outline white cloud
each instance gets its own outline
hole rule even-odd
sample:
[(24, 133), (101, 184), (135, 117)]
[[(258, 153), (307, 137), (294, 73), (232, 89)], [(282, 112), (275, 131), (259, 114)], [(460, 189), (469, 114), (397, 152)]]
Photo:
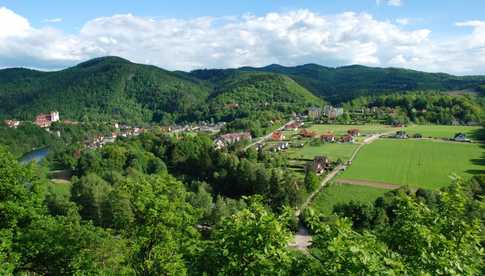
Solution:
[(45, 19), (44, 22), (51, 23), (59, 23), (63, 21), (63, 19), (61, 18), (52, 18), (48, 19)]
[(466, 36), (453, 38), (447, 43), (431, 41), (429, 29), (403, 30), (396, 24), (386, 21), (379, 21), (368, 14), (350, 12), (332, 15), (320, 15), (307, 10), (301, 10), (282, 13), (269, 13), (264, 16), (245, 15), (240, 17), (222, 18), (203, 17), (188, 20), (147, 18), (128, 14), (97, 18), (87, 22), (77, 34), (68, 35), (53, 28), (33, 28), (26, 19), (5, 8), (0, 8), (0, 25), (13, 27), (0, 29), (0, 67), (13, 66), (22, 66), (51, 69), (65, 67), (96, 56), (118, 55), (136, 62), (148, 63), (169, 69), (189, 70), (199, 68), (212, 68), (249, 66), (261, 66), (273, 63), (288, 65), (297, 65), (311, 62), (331, 66), (358, 64), (377, 66), (398, 66), (430, 71), (446, 71), (452, 73), (485, 73), (484, 50), (484, 28), (480, 21), (460, 22), (457, 26), (474, 28), (472, 33)]

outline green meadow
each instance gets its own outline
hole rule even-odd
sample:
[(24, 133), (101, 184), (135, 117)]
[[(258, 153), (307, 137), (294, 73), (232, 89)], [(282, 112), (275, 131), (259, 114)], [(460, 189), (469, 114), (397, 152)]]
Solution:
[(315, 124), (317, 125), (312, 125), (309, 129), (316, 132), (320, 134), (324, 133), (331, 132), (338, 136), (346, 134), (348, 129), (358, 128), (363, 135), (372, 134), (394, 131), (396, 131), (400, 129), (389, 126), (380, 124), (352, 125), (335, 125), (319, 124)]
[(348, 160), (351, 156), (353, 152), (358, 145), (355, 144), (345, 143), (340, 144), (336, 143), (327, 143), (315, 146), (311, 145), (307, 145), (302, 148), (290, 148), (287, 152), (290, 158), (303, 159), (312, 159), (316, 156), (323, 155), (328, 157), (332, 160), (338, 160), (336, 159)]
[(424, 136), (422, 137), (443, 138), (453, 138), (456, 133), (464, 133), (471, 139), (478, 139), (477, 135), (481, 129), (481, 127), (475, 126), (455, 126), (433, 125), (410, 125), (405, 128), (405, 130), (409, 135), (413, 135), (418, 133)]
[(351, 201), (355, 201), (365, 203), (371, 203), (380, 196), (381, 196), (390, 190), (369, 187), (352, 185), (340, 184), (331, 184), (323, 189), (321, 193), (319, 193), (310, 206), (317, 211), (327, 215), (331, 214), (333, 209), (334, 205), (343, 203), (347, 203)]
[(381, 139), (373, 143), (364, 147), (359, 153), (353, 163), (340, 177), (348, 179), (356, 179), (385, 182), (394, 184), (436, 189), (449, 185), (451, 181), (450, 175), (456, 174), (466, 178), (478, 173), (485, 173), (484, 166), (485, 161), (484, 156), (484, 152), (480, 144), (464, 143), (455, 143), (438, 141), (422, 140), (411, 140)]

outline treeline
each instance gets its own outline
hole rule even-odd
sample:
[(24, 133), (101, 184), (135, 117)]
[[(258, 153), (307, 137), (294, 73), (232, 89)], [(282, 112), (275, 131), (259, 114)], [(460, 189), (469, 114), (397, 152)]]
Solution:
[(277, 65), (272, 65), (260, 68), (241, 68), (240, 70), (248, 71), (271, 72), (287, 75), (314, 94), (320, 96), (326, 100), (334, 104), (339, 104), (363, 96), (376, 96), (386, 94), (393, 92), (421, 91), (428, 90), (443, 91), (458, 90), (470, 88), (474, 88), (479, 84), (483, 84), (485, 80), (484, 76), (467, 76), (461, 77), (440, 73), (427, 73), (418, 71), (399, 68), (380, 68), (357, 65), (346, 66), (334, 68), (322, 66), (317, 64), (306, 64), (301, 66), (288, 67)]
[[(483, 178), (476, 178), (471, 186), (459, 182), (447, 189), (424, 197), (402, 192), (387, 196), (376, 209), (389, 214), (388, 218), (369, 226), (358, 223), (360, 216), (352, 215), (350, 219), (340, 216), (330, 219), (307, 213), (305, 217), (313, 232), (313, 242), (306, 255), (288, 248), (293, 215), (287, 207), (277, 215), (267, 207), (265, 196), (257, 196), (229, 202), (218, 200), (212, 208), (220, 215), (212, 228), (197, 224), (204, 215), (202, 206), (212, 204), (188, 190), (186, 186), (168, 173), (162, 165), (155, 167), (152, 174), (126, 167), (124, 171), (107, 173), (115, 182), (89, 172), (74, 181), (71, 198), (60, 199), (48, 188), (42, 173), (34, 166), (21, 166), (5, 149), (0, 149), (0, 254), (0, 273), (7, 275), (29, 273), (56, 275), (91, 274), (112, 275), (271, 275), (438, 274), (480, 275), (485, 269), (483, 261)], [(103, 166), (110, 168), (120, 168), (123, 159), (109, 158)], [(105, 154), (120, 150), (109, 149)], [(149, 153), (145, 158), (154, 159)]]
[(440, 93), (423, 92), (419, 93), (393, 94), (374, 97), (361, 97), (353, 100), (344, 106), (348, 109), (353, 110), (365, 108), (366, 109), (374, 109), (371, 111), (367, 111), (368, 115), (378, 120), (386, 121), (390, 123), (397, 121), (401, 123), (413, 122), (418, 123), (455, 124), (476, 124), (480, 122), (483, 115), (482, 109), (481, 100), (470, 96), (453, 96)]

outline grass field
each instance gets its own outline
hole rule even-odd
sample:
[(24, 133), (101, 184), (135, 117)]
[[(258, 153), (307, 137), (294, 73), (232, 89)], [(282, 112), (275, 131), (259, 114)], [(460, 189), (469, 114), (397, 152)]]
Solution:
[(457, 133), (461, 132), (466, 134), (469, 138), (474, 139), (478, 139), (477, 135), (481, 129), (481, 127), (475, 126), (453, 126), (431, 125), (411, 125), (407, 127), (406, 126), (405, 130), (409, 135), (413, 135), (419, 133), (423, 135), (423, 137), (444, 138), (452, 138)]
[(342, 203), (347, 203), (351, 201), (363, 202), (367, 202), (371, 203), (380, 196), (381, 196), (390, 190), (367, 187), (350, 185), (340, 184), (332, 184), (329, 186), (324, 188), (322, 192), (315, 198), (311, 205), (316, 211), (321, 212), (326, 215), (331, 214), (334, 205)]
[(310, 130), (318, 132), (320, 134), (328, 132), (331, 132), (338, 136), (346, 134), (348, 129), (356, 128), (360, 130), (361, 134), (373, 134), (399, 130), (400, 129), (380, 124), (353, 125), (335, 125), (317, 124), (310, 127)]
[(336, 159), (348, 160), (357, 146), (356, 144), (352, 144), (344, 143), (340, 144), (336, 143), (328, 143), (320, 145), (316, 146), (308, 145), (302, 148), (292, 148), (287, 151), (290, 158), (294, 158), (313, 159), (315, 156), (322, 155), (328, 156), (331, 160), (338, 160)]
[(352, 179), (372, 180), (402, 185), (408, 185), (412, 187), (419, 187), (435, 189), (449, 185), (451, 181), (449, 175), (453, 173), (466, 177), (470, 176), (477, 173), (485, 173), (485, 161), (482, 156), (484, 152), (480, 144), (456, 143), (422, 140), (410, 140), (382, 139), (364, 147), (359, 153), (351, 166), (341, 176), (341, 178)]

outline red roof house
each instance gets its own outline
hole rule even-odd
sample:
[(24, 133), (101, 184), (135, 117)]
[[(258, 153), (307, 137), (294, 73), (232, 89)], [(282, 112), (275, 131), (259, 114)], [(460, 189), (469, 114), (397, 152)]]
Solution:
[(349, 134), (348, 134), (346, 135), (345, 135), (341, 137), (340, 136), (340, 141), (344, 143), (353, 143), (354, 141), (354, 136), (353, 136)]
[(300, 131), (300, 135), (304, 137), (308, 137), (310, 138), (316, 136), (316, 132), (308, 130), (309, 129), (304, 129)]
[(346, 132), (350, 135), (354, 137), (360, 136), (360, 132), (359, 129), (353, 128), (355, 129), (350, 129)]
[(336, 138), (334, 134), (330, 133), (328, 133), (321, 135), (320, 138), (322, 141), (327, 142), (335, 142), (336, 140)]
[(281, 141), (285, 139), (284, 134), (280, 131), (276, 131), (272, 133), (271, 138), (274, 141)]
[(55, 122), (59, 121), (59, 112), (54, 111), (47, 114), (40, 114), (36, 116), (35, 123), (38, 126), (42, 128), (45, 128), (50, 127), (53, 122)]

